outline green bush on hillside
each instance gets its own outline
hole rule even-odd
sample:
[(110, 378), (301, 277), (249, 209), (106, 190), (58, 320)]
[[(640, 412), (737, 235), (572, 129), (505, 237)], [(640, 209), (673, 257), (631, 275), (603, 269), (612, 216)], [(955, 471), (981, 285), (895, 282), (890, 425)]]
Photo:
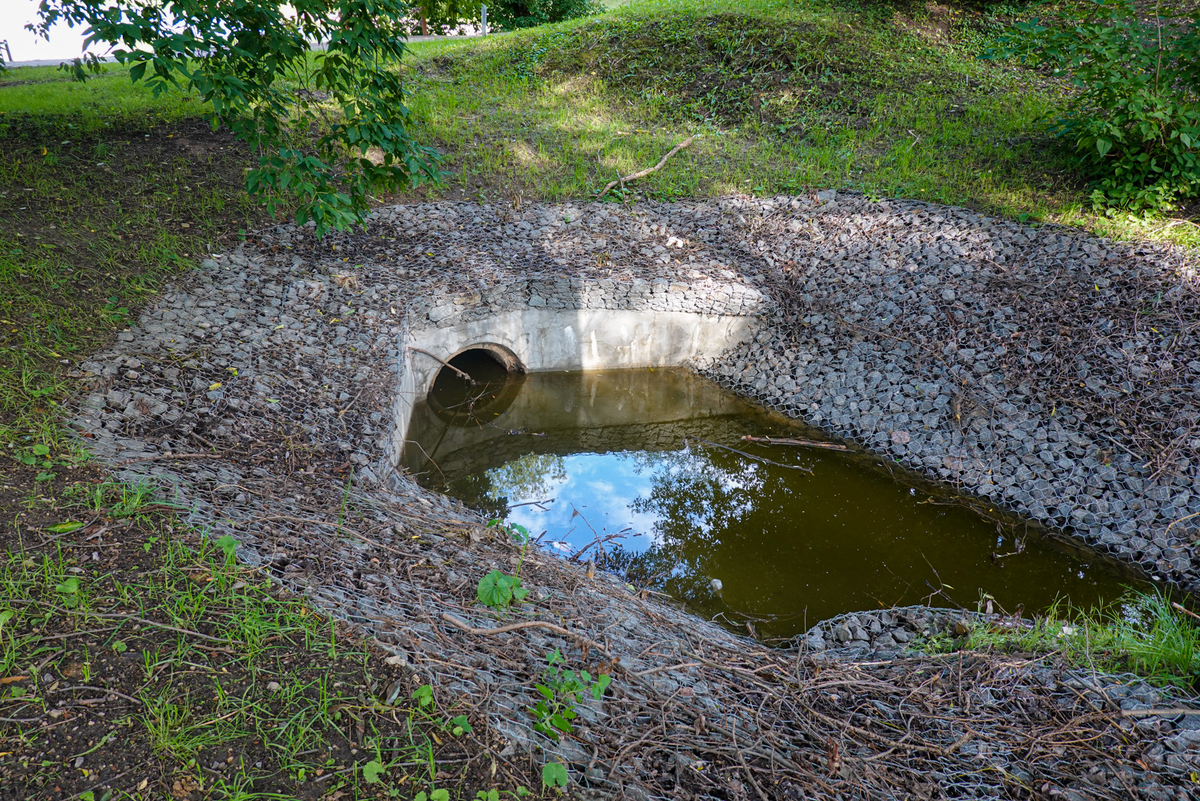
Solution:
[(1092, 0), (1095, 7), (1089, 18), (1069, 24), (1045, 23), (1037, 19), (1017, 24), (986, 57), (1005, 58), (1016, 56), (1022, 60), (1051, 67), (1056, 75), (1068, 76), (1080, 90), (1064, 114), (1052, 122), (1050, 129), (1055, 135), (1074, 141), (1080, 162), (1093, 184), (1092, 200), (1098, 205), (1140, 209), (1170, 209), (1183, 199), (1200, 196), (1200, 12), (1175, 16), (1161, 8), (1156, 15), (1143, 20), (1130, 0)]
[(489, 24), (503, 30), (534, 27), (540, 25), (601, 13), (604, 8), (595, 0), (493, 0), (488, 4)]

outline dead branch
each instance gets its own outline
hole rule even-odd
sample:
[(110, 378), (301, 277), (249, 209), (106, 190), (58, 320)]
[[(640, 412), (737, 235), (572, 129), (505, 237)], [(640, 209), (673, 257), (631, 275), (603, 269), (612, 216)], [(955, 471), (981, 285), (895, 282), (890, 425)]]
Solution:
[(525, 621), (488, 629), (475, 628), (450, 613), (443, 612), (441, 616), (443, 620), (470, 634), (487, 636), (500, 634), (527, 628), (542, 628), (566, 636), (597, 650), (611, 657), (607, 649), (602, 645), (584, 636), (552, 623), (541, 621)]
[(475, 386), (477, 383), (471, 376), (462, 370), (454, 366), (432, 353), (424, 349), (409, 345), (408, 350), (426, 355), (440, 363), (445, 367), (450, 369), (458, 374), (472, 386)]
[[(811, 474), (813, 471), (806, 467), (798, 465), (789, 465), (777, 462), (745, 452), (740, 450), (703, 439), (696, 438), (696, 442), (709, 446), (724, 449), (752, 460), (788, 469), (797, 470)], [(685, 439), (684, 443), (686, 447), (689, 441)]]
[(618, 185), (624, 186), (626, 182), (642, 178), (660, 170), (667, 162), (677, 152), (690, 146), (694, 140), (694, 136), (690, 136), (675, 146), (663, 156), (661, 160), (654, 166), (611, 181), (596, 195), (597, 201)]
[(1141, 709), (1123, 710), (1121, 713), (1122, 717), (1129, 718), (1140, 718), (1156, 716), (1172, 717), (1178, 715), (1187, 716), (1200, 715), (1200, 709), (1196, 708), (1154, 708), (1150, 709)]
[(228, 455), (223, 452), (219, 453), (209, 453), (205, 454), (191, 453), (167, 453), (146, 457), (134, 458), (113, 464), (113, 468), (122, 467), (136, 463), (161, 460), (206, 459), (219, 459), (224, 458)]
[(851, 448), (839, 444), (796, 438), (785, 438), (759, 437), (747, 435), (740, 438), (744, 441), (775, 445), (787, 445), (816, 448), (842, 452), (851, 452)]

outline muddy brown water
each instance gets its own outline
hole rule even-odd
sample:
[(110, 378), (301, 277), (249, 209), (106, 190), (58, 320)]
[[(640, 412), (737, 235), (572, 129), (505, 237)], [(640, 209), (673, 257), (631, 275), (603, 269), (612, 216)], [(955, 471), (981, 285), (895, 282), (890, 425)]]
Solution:
[(484, 360), (455, 362), (480, 381), (474, 385), (443, 369), (428, 400), (414, 409), (404, 461), (424, 484), (458, 498), (486, 516), (525, 526), (540, 545), (621, 574), (631, 583), (671, 594), (698, 613), (765, 638), (793, 637), (820, 620), (845, 612), (924, 602), (974, 609), (990, 600), (996, 609), (1037, 612), (1062, 599), (1083, 607), (1112, 601), (1140, 580), (1116, 564), (973, 498), (960, 496), (858, 449), (845, 452), (747, 442), (743, 436), (826, 440), (822, 433), (739, 398), (708, 379), (682, 369), (635, 370), (509, 375)]

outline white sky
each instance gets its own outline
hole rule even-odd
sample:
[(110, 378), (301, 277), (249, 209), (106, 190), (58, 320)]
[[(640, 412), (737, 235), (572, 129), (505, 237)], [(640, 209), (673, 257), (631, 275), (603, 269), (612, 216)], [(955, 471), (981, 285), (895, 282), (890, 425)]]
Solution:
[[(51, 39), (47, 41), (24, 29), (25, 24), (35, 20), (38, 0), (0, 0), (0, 40), (7, 39), (14, 61), (49, 59), (66, 60), (79, 56), (83, 51), (84, 27), (70, 28), (61, 24), (51, 30)], [(108, 49), (104, 45), (92, 49), (101, 55)]]

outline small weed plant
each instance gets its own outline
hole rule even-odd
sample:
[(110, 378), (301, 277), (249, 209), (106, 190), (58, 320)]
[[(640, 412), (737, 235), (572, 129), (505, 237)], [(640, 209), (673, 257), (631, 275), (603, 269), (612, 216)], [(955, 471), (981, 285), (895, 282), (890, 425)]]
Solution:
[(525, 786), (517, 786), (515, 790), (506, 790), (502, 791), (497, 789), (482, 790), (478, 791), (474, 797), (475, 801), (501, 801), (502, 798), (523, 798), (533, 795)]
[(547, 656), (548, 667), (543, 676), (543, 682), (535, 685), (542, 698), (529, 710), (535, 719), (534, 728), (557, 742), (562, 734), (570, 734), (573, 730), (572, 721), (578, 717), (577, 705), (585, 692), (598, 702), (611, 682), (611, 677), (605, 673), (593, 678), (588, 671), (575, 671), (567, 668), (565, 660), (560, 651), (556, 649)]
[(1184, 199), (1200, 195), (1200, 10), (1186, 16), (1159, 3), (1148, 17), (1130, 0), (1094, 0), (1093, 13), (1072, 22), (1035, 19), (1019, 23), (985, 57), (1018, 59), (1051, 68), (1055, 74), (1069, 78), (1080, 90), (1062, 114), (1051, 121), (1050, 132), (1073, 142), (1080, 165), (1092, 180), (1092, 200), (1095, 205), (1128, 208), (1134, 210), (1171, 209)]
[(518, 524), (508, 524), (494, 518), (488, 523), (488, 527), (496, 527), (508, 533), (512, 540), (521, 546), (520, 556), (515, 573), (510, 575), (499, 570), (492, 570), (481, 579), (477, 587), (477, 600), (484, 605), (501, 612), (507, 611), (514, 601), (523, 601), (530, 591), (521, 585), (520, 573), (529, 543), (528, 529)]

